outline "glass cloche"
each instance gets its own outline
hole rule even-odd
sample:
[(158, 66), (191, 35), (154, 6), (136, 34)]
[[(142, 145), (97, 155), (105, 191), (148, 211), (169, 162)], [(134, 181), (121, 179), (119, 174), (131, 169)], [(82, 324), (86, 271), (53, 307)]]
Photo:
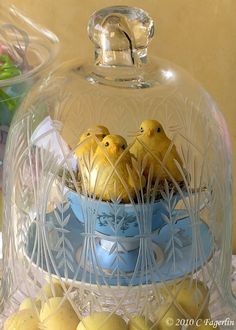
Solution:
[(230, 329), (236, 329), (236, 302), (231, 290), (231, 238), (232, 214), (231, 147), (225, 122), (215, 103), (205, 90), (183, 70), (169, 62), (149, 55), (148, 46), (154, 35), (154, 23), (147, 13), (140, 9), (123, 6), (116, 6), (99, 10), (91, 16), (88, 26), (88, 34), (95, 47), (95, 59), (93, 63), (73, 61), (64, 64), (42, 83), (35, 86), (14, 117), (8, 140), (5, 167), (4, 255), (1, 294), (1, 317), (4, 329), (97, 330)]
[(58, 39), (54, 34), (47, 30), (40, 27), (22, 14), (18, 9), (13, 6), (7, 6), (3, 4), (0, 7), (0, 179), (2, 182), (2, 168), (6, 139), (10, 124), (15, 112), (33, 84), (39, 79), (43, 71), (53, 60), (57, 52)]

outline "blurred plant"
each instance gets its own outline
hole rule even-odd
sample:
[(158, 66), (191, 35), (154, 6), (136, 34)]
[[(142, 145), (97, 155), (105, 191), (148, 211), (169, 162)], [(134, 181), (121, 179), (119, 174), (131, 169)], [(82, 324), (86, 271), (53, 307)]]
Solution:
[[(21, 74), (21, 70), (16, 66), (8, 55), (2, 55), (4, 54), (0, 55), (0, 80), (4, 80), (12, 78), (17, 76)], [(0, 103), (3, 102), (7, 107), (9, 111), (14, 111), (17, 105), (18, 99), (19, 98), (13, 98), (6, 93), (3, 89), (0, 89)]]
[(20, 69), (16, 66), (8, 55), (0, 55), (0, 80), (8, 79), (13, 77), (16, 76), (20, 75), (21, 73)]

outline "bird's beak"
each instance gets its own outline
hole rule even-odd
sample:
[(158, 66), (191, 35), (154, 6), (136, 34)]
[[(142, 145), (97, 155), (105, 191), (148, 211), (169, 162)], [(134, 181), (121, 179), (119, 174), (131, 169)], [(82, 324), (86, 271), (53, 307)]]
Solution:
[(153, 135), (154, 131), (153, 129), (148, 129), (147, 134), (148, 137), (151, 137)]
[(111, 149), (110, 149), (112, 154), (116, 154), (118, 151), (119, 147), (117, 145), (113, 145)]

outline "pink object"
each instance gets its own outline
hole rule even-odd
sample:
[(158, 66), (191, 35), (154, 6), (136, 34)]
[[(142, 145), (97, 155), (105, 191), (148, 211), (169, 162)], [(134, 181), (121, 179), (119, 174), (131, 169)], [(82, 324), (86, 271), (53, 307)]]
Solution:
[(7, 48), (4, 44), (0, 44), (0, 55), (6, 54), (7, 52)]

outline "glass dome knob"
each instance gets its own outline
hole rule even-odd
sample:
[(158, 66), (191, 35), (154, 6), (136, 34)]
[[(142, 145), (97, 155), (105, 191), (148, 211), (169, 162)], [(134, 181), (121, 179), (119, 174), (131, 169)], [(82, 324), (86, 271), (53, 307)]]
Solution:
[(133, 65), (138, 66), (146, 62), (147, 54), (147, 48), (154, 34), (154, 25), (153, 21), (146, 12), (141, 9), (124, 6), (115, 6), (99, 10), (90, 17), (88, 28), (88, 33), (90, 38), (95, 45), (95, 59), (97, 65), (110, 66), (128, 66)]

